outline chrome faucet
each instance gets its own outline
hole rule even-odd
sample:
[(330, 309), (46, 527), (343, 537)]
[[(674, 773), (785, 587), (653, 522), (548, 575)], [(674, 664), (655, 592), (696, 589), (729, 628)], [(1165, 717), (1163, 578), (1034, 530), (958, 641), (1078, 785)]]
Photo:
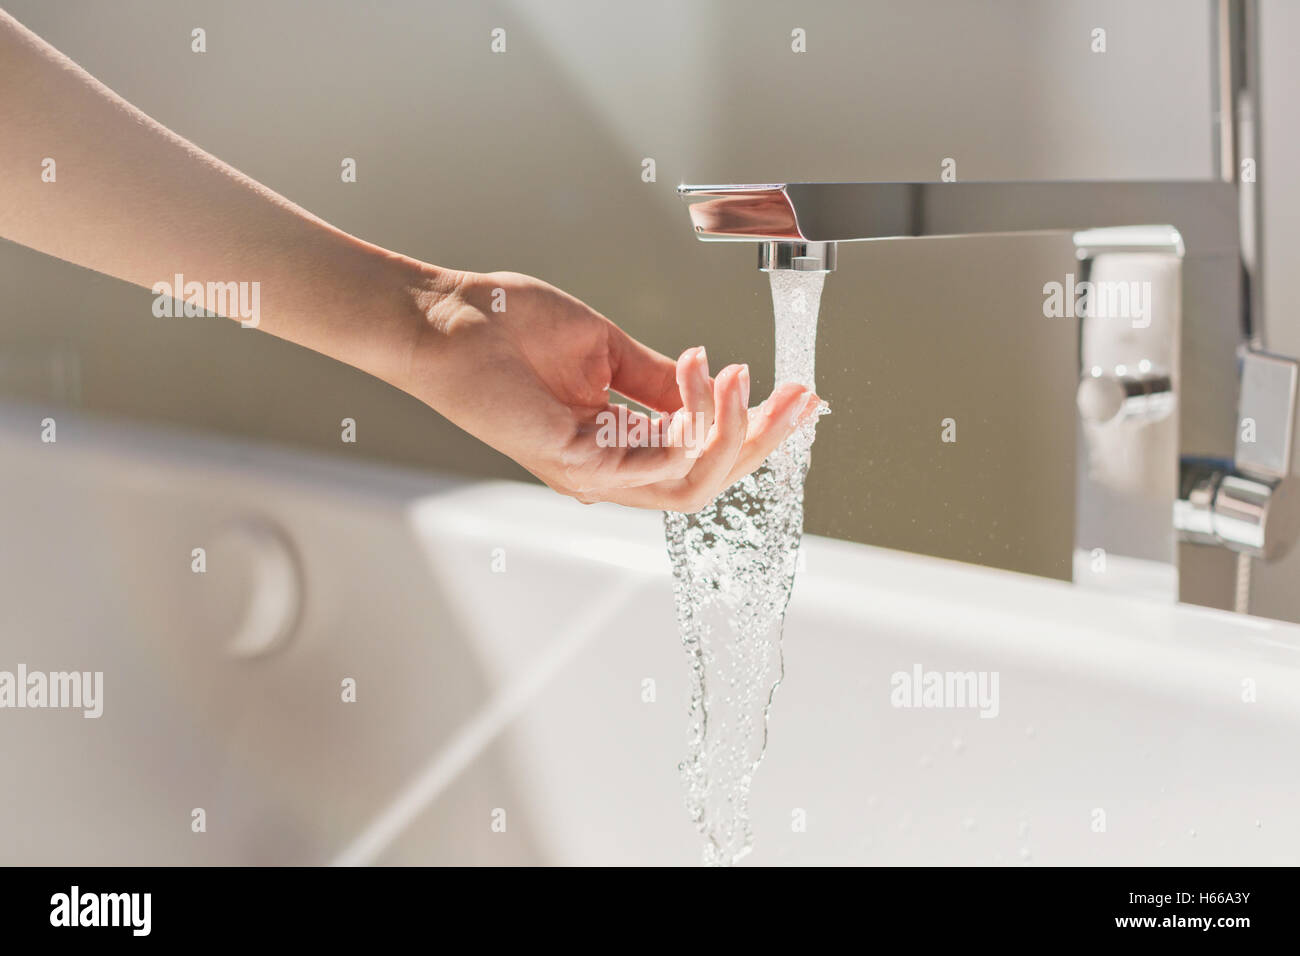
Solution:
[[(1167, 549), (1178, 570), (1178, 598), (1185, 602), (1248, 611), (1250, 559), (1277, 559), (1292, 546), (1300, 529), (1300, 495), (1290, 471), (1300, 364), (1265, 352), (1259, 317), (1258, 186), (1240, 173), (1242, 158), (1253, 158), (1253, 2), (1215, 0), (1217, 178), (1204, 181), (1140, 182), (878, 182), (679, 186), (699, 240), (756, 243), (760, 270), (834, 271), (839, 243), (934, 237), (1043, 232), (1071, 234), (1078, 262), (1078, 284), (1088, 283), (1098, 262), (1120, 263), (1127, 273), (1172, 266), (1181, 277), (1181, 302), (1160, 362), (1140, 353), (1106, 365), (1095, 363), (1086, 333), (1081, 338), (1077, 403), (1084, 426), (1152, 423), (1176, 416), (1178, 453), (1169, 464), (1174, 496)], [(1094, 296), (1080, 316), (1085, 332), (1101, 317), (1101, 296)]]

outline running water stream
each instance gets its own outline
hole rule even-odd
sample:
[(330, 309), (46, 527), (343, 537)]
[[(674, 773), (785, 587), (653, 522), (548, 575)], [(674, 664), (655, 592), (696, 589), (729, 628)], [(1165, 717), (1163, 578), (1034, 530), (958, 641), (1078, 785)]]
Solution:
[[(781, 641), (784, 616), (793, 585), (803, 522), (804, 481), (809, 467), (816, 422), (811, 421), (799, 427), (755, 473), (739, 481), (697, 514), (665, 513), (665, 531), (672, 565), (678, 625), (692, 672), (687, 755), (680, 766), (686, 788), (687, 810), (705, 840), (704, 862), (709, 865), (732, 865), (751, 851), (753, 840), (748, 804), (752, 779), (766, 749), (768, 711), (783, 674)], [(776, 330), (776, 382), (796, 382), (813, 389), (817, 317), (825, 272), (773, 271), (770, 275)]]

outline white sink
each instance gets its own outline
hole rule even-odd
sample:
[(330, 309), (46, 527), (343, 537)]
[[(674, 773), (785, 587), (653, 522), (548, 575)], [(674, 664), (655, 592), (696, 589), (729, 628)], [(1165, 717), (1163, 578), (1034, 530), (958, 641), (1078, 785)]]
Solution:
[[(1, 413), (0, 669), (104, 671), (104, 716), (94, 721), (67, 710), (0, 710), (0, 749), (12, 771), (0, 791), (0, 863), (697, 863), (701, 849), (684, 810), (676, 765), (685, 752), (686, 661), (677, 639), (659, 515), (575, 504), (531, 485), (462, 483), (231, 443), (59, 416), (57, 444), (40, 443), (41, 411), (11, 406)], [(755, 863), (1295, 864), (1299, 859), (1300, 627), (1142, 599), (824, 539), (810, 539), (786, 625), (786, 678), (773, 704), (768, 755), (754, 781)], [(997, 675), (996, 717), (977, 708), (893, 707), (891, 678), (916, 670)], [(237, 657), (228, 648), (250, 602), (288, 616), (283, 644)], [(280, 542), (297, 570), (300, 590), (283, 584), (283, 555), (261, 561), (254, 541)], [(192, 572), (192, 549), (215, 543), (204, 575)], [(207, 832), (191, 831), (193, 809), (205, 809)], [(230, 529), (261, 529), (232, 549)], [(343, 679), (356, 680), (356, 703), (341, 700)]]

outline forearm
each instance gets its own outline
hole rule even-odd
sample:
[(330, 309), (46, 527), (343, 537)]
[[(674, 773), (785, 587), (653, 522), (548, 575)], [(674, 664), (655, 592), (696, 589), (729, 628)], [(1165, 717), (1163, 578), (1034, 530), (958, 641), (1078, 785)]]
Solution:
[[(148, 118), (0, 10), (0, 236), (88, 268), (146, 287), (183, 275), (187, 281), (259, 283), (259, 328), (357, 366), (397, 385), (405, 377), (421, 320), (421, 310), (456, 278), (346, 235)], [(55, 182), (42, 180), (44, 159), (55, 160)]]
[[(586, 501), (609, 500), (639, 507), (698, 510), (730, 483), (753, 471), (816, 408), (816, 395), (796, 385), (781, 385), (759, 410), (748, 411), (748, 369), (730, 365), (712, 380), (703, 349), (689, 349), (675, 362), (631, 337), (583, 302), (537, 279), (512, 273), (467, 274), (430, 266), (348, 236), (209, 155), (144, 115), (0, 10), (0, 236), (81, 265), (181, 299), (233, 318), (245, 318), (243, 289), (257, 287), (257, 327), (362, 369), (415, 396), (467, 431), (513, 458), (556, 489)], [(657, 420), (611, 401), (611, 391), (673, 417)], [(239, 293), (239, 310), (215, 302), (212, 289)], [(624, 439), (607, 435), (611, 420), (637, 423)], [(42, 177), (46, 158), (55, 162), (55, 177)]]

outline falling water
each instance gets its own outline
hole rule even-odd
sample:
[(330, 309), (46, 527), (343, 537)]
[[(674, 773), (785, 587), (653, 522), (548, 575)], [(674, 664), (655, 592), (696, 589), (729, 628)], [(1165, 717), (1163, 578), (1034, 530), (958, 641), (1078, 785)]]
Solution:
[[(687, 810), (705, 840), (704, 863), (730, 866), (748, 853), (753, 843), (748, 804), (751, 781), (766, 748), (768, 709), (783, 675), (781, 640), (784, 614), (791, 593), (802, 531), (804, 487), (816, 425), (811, 421), (795, 430), (755, 473), (739, 481), (697, 514), (665, 513), (665, 529), (673, 570), (677, 618), (691, 669), (688, 752), (680, 767), (686, 788)], [(824, 273), (770, 272), (776, 327), (776, 380), (813, 388), (816, 327)]]

